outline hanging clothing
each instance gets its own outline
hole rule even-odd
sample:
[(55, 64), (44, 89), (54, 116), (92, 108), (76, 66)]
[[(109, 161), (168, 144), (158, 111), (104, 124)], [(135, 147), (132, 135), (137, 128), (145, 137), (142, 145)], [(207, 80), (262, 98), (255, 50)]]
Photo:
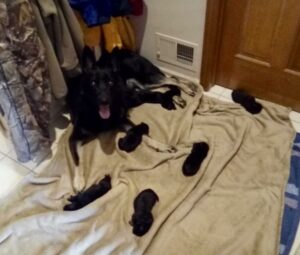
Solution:
[(80, 13), (84, 21), (87, 25), (89, 27), (106, 24), (110, 23), (111, 16), (115, 17), (118, 16), (124, 16), (132, 14), (133, 9), (131, 5), (128, 0), (69, 0), (70, 5), (76, 10)]
[(116, 47), (120, 48), (124, 48), (132, 50), (136, 50), (136, 41), (135, 34), (133, 30), (133, 28), (127, 17), (120, 16), (118, 17), (112, 17), (110, 23), (101, 26), (103, 34), (103, 40), (105, 44), (105, 49), (109, 52), (110, 52)]
[(129, 2), (128, 0), (111, 0), (112, 7), (112, 11), (111, 16), (115, 16), (113, 17), (120, 16), (124, 16), (132, 14), (132, 7)]
[(143, 9), (144, 7), (143, 0), (129, 0), (130, 6), (131, 4), (132, 12), (131, 14), (135, 16), (139, 16), (143, 14)]
[(80, 26), (67, 0), (62, 0), (58, 1), (54, 0), (32, 0), (32, 6), (36, 18), (38, 33), (45, 47), (46, 51), (47, 60), (49, 68), (50, 81), (53, 95), (58, 99), (67, 95), (67, 87), (65, 79), (65, 76), (74, 76), (81, 72), (79, 65), (79, 57), (84, 46), (83, 38), (83, 34), (80, 28)]
[(110, 0), (69, 0), (71, 7), (80, 12), (85, 22), (89, 27), (104, 24), (109, 22), (111, 17), (112, 9)]
[(76, 10), (74, 11), (77, 19), (80, 25), (81, 29), (83, 33), (84, 40), (84, 44), (92, 48), (100, 46), (102, 37), (101, 34), (101, 26), (97, 25), (99, 26), (88, 27), (81, 16), (81, 14), (77, 11)]
[(59, 98), (64, 97), (67, 93), (67, 87), (65, 79), (61, 68), (57, 58), (56, 59), (56, 54), (44, 24), (39, 7), (36, 0), (32, 0), (32, 6), (36, 19), (37, 23), (37, 27), (39, 35), (45, 47), (47, 59), (49, 70), (50, 81), (53, 95), (57, 98)]
[(39, 160), (50, 152), (49, 124), (50, 116), (50, 105), (51, 97), (49, 80), (44, 47), (37, 33), (36, 26), (36, 21), (29, 0), (0, 0), (0, 104), (3, 111), (7, 126), (19, 161), (24, 162), (31, 160)]
[(84, 46), (83, 39), (83, 35), (81, 31), (80, 26), (71, 8), (68, 3), (68, 0), (36, 0), (46, 29), (50, 40), (53, 46), (55, 53), (56, 57), (63, 72), (67, 76), (73, 76), (78, 75), (81, 71), (79, 61), (79, 56)]

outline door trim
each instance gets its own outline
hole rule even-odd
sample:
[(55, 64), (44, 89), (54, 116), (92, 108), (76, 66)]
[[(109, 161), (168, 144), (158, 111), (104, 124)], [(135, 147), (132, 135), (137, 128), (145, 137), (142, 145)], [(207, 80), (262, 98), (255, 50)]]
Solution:
[(225, 11), (227, 0), (207, 0), (205, 28), (204, 36), (203, 53), (201, 69), (200, 82), (206, 91), (215, 84), (220, 51), (222, 34), (223, 32), (223, 23)]

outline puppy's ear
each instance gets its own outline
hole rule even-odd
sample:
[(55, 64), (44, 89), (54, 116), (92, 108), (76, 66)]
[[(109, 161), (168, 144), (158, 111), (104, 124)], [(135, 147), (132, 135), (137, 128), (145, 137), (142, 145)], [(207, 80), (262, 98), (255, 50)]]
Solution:
[(95, 56), (93, 51), (87, 46), (85, 46), (82, 53), (82, 58), (81, 60), (82, 68), (84, 72), (88, 72), (90, 70), (95, 66), (96, 62)]

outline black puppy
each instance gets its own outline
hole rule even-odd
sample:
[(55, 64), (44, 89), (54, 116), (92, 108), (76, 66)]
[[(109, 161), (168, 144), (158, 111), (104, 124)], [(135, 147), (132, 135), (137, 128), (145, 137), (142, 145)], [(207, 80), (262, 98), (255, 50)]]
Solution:
[(262, 108), (262, 105), (256, 101), (254, 97), (241, 90), (234, 90), (232, 93), (232, 97), (233, 101), (240, 104), (249, 112), (253, 114), (257, 114), (261, 112)]
[[(68, 85), (69, 89), (66, 100), (70, 108), (71, 118), (73, 126), (73, 130), (69, 140), (70, 150), (76, 166), (79, 165), (79, 156), (77, 150), (77, 145), (78, 141), (86, 143), (95, 138), (101, 132), (107, 131), (118, 128), (122, 129), (124, 125), (129, 125), (134, 126), (134, 124), (128, 120), (128, 111), (133, 107), (139, 106), (144, 103), (157, 103), (173, 109), (175, 108), (173, 102), (172, 93), (169, 94), (142, 90), (138, 91), (128, 88), (121, 74), (122, 72), (114, 60), (111, 54), (104, 52), (98, 62), (95, 59), (93, 52), (86, 46), (83, 51), (82, 59), (83, 73), (77, 77), (71, 79)], [(155, 67), (150, 63), (153, 67), (154, 73)]]
[(204, 142), (199, 142), (201, 143), (194, 143), (193, 146), (191, 153), (188, 156), (184, 162), (182, 170), (184, 175), (187, 176), (192, 176), (196, 174), (200, 168), (201, 164), (206, 157), (208, 153), (209, 148), (208, 144)]
[(146, 233), (147, 233), (151, 226), (152, 226), (153, 220), (153, 216), (151, 212), (152, 209), (157, 201), (159, 201), (158, 195), (151, 189), (146, 189), (139, 193), (137, 197), (135, 198), (134, 203), (134, 213), (130, 222), (130, 225), (134, 226), (133, 227), (133, 233), (138, 236), (142, 236)]
[(138, 81), (140, 85), (144, 88), (151, 84), (156, 84), (162, 82), (165, 77), (164, 73), (161, 72), (159, 68), (154, 65), (148, 60), (135, 52), (127, 49), (120, 49), (116, 47), (113, 50), (111, 54), (115, 67), (119, 69), (120, 73), (124, 80), (134, 79)]
[(72, 196), (68, 199), (71, 203), (67, 205), (65, 205), (63, 209), (66, 211), (70, 211), (77, 210), (83, 207), (104, 195), (105, 194), (111, 189), (111, 178), (109, 175), (105, 175), (105, 177), (97, 184), (92, 185), (91, 187), (84, 191), (77, 194), (78, 195)]
[(149, 127), (147, 124), (143, 123), (142, 123), (138, 125), (134, 127), (133, 127), (126, 133), (125, 137), (119, 139), (118, 144), (118, 145), (121, 151), (122, 150), (127, 152), (131, 152), (134, 151), (141, 142), (142, 140), (142, 136), (144, 135), (148, 135), (149, 133)]

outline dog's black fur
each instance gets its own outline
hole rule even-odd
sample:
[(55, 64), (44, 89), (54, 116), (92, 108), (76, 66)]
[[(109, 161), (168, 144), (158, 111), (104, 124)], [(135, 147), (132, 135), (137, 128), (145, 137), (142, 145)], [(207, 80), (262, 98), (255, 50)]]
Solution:
[(191, 152), (188, 156), (184, 162), (182, 169), (184, 175), (187, 176), (192, 176), (196, 174), (200, 168), (201, 164), (208, 154), (209, 148), (208, 144), (204, 142), (199, 142), (201, 143), (197, 143), (193, 144), (193, 147)]
[(138, 81), (142, 86), (147, 86), (147, 85), (160, 83), (166, 76), (160, 71), (160, 69), (153, 65), (150, 61), (136, 53), (127, 49), (123, 49), (115, 48), (112, 52), (113, 64), (116, 69), (120, 70), (120, 74), (124, 80), (134, 79)]
[(256, 114), (260, 113), (262, 109), (262, 105), (260, 103), (256, 102), (255, 97), (252, 96), (241, 90), (234, 90), (232, 93), (232, 98), (234, 102), (238, 103), (243, 106), (246, 110), (252, 114)]
[(137, 197), (135, 198), (134, 203), (134, 213), (131, 218), (130, 225), (132, 225), (133, 229), (133, 233), (138, 236), (142, 236), (146, 233), (147, 233), (151, 226), (152, 226), (153, 220), (152, 209), (157, 201), (159, 201), (159, 198), (157, 194), (151, 189), (146, 189), (139, 193)]
[(79, 156), (77, 150), (77, 142), (80, 141), (84, 144), (95, 138), (101, 132), (123, 127), (124, 126), (135, 126), (128, 119), (128, 112), (130, 108), (138, 106), (144, 103), (158, 103), (167, 109), (175, 109), (172, 96), (180, 94), (175, 86), (168, 85), (174, 91), (165, 93), (148, 91), (141, 88), (137, 90), (127, 86), (126, 81), (127, 77), (134, 77), (138, 79), (142, 82), (155, 82), (161, 79), (163, 75), (153, 64), (136, 54), (127, 62), (126, 57), (129, 53), (125, 50), (116, 50), (111, 54), (104, 52), (98, 62), (96, 61), (93, 52), (87, 47), (85, 47), (82, 55), (82, 61), (83, 73), (69, 81), (69, 92), (66, 99), (70, 108), (71, 118), (73, 125), (73, 131), (70, 137), (69, 142), (70, 150), (76, 166), (79, 165)]
[(144, 135), (148, 135), (149, 133), (149, 127), (147, 124), (143, 123), (140, 124), (135, 126), (128, 130), (124, 138), (119, 139), (118, 143), (119, 149), (125, 151), (129, 153), (130, 152), (134, 151), (141, 142), (143, 134)]
[(77, 194), (78, 195), (72, 196), (68, 199), (71, 203), (67, 205), (64, 206), (64, 210), (67, 211), (72, 211), (77, 210), (83, 207), (104, 195), (105, 194), (111, 189), (111, 178), (109, 175), (105, 175), (105, 177), (97, 184), (92, 185), (91, 187), (84, 191)]

